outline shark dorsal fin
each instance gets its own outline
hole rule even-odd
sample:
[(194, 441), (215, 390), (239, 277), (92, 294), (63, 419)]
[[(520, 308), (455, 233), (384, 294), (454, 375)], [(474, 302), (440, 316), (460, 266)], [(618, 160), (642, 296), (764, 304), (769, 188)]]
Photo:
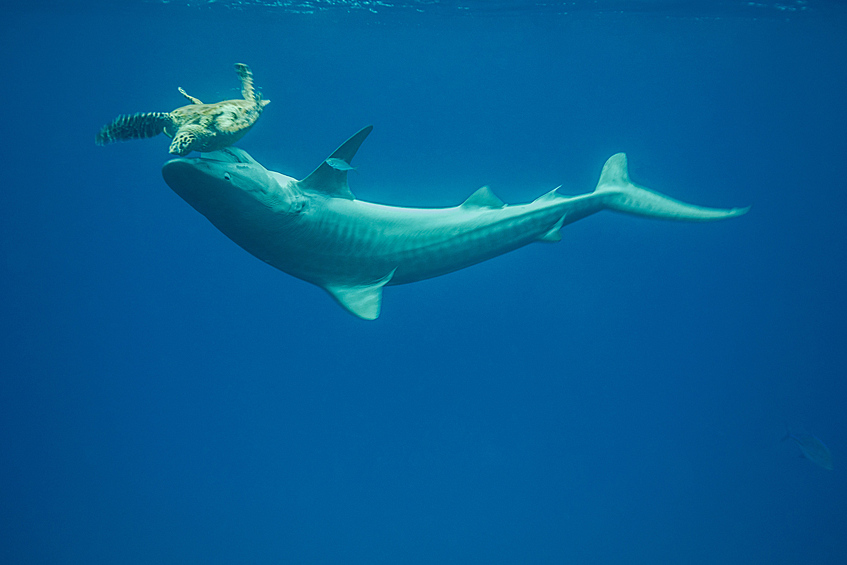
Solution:
[(538, 203), (542, 203), (560, 200), (564, 197), (558, 192), (560, 188), (561, 190), (561, 185), (552, 190), (540, 196), (533, 201), (533, 204)]
[(304, 179), (298, 182), (297, 186), (302, 190), (318, 192), (334, 197), (345, 198), (351, 200), (355, 198), (349, 188), (347, 180), (348, 170), (343, 171), (344, 167), (335, 167), (330, 164), (342, 162), (349, 165), (362, 143), (372, 130), (374, 126), (367, 126), (348, 139), (310, 174)]
[(389, 274), (374, 283), (361, 285), (324, 285), (325, 290), (346, 309), (353, 314), (363, 319), (370, 320), (376, 319), (379, 315), (381, 307), (382, 289), (392, 278), (396, 269), (393, 269)]
[(462, 208), (470, 209), (487, 208), (491, 208), (495, 209), (505, 207), (505, 203), (495, 195), (488, 186), (483, 186), (466, 199), (461, 205)]

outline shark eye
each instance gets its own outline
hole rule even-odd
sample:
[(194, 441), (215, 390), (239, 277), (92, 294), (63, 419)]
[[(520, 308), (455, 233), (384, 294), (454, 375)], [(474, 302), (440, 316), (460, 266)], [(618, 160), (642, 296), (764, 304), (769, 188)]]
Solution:
[(224, 174), (224, 179), (228, 181), (232, 180), (231, 179), (231, 176), (228, 172)]

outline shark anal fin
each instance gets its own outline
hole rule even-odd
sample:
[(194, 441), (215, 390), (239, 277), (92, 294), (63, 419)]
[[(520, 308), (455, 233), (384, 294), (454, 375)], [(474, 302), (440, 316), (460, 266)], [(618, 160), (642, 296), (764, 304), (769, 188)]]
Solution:
[(469, 209), (486, 208), (497, 209), (505, 207), (505, 203), (496, 196), (488, 186), (483, 186), (477, 190), (466, 199), (461, 205), (462, 208)]
[[(355, 199), (349, 188), (347, 180), (348, 169), (341, 164), (345, 163), (349, 167), (352, 160), (362, 143), (372, 130), (374, 126), (367, 126), (351, 137), (338, 148), (311, 173), (304, 179), (296, 183), (299, 189), (323, 193), (329, 196), (350, 199)], [(329, 163), (337, 163), (335, 167)]]
[(373, 283), (364, 285), (324, 285), (325, 290), (342, 306), (357, 317), (368, 320), (374, 320), (379, 316), (380, 312), (383, 288), (392, 278), (396, 269), (394, 269), (388, 275)]
[(541, 242), (554, 243), (561, 241), (562, 237), (560, 231), (564, 224), (566, 216), (562, 216), (562, 218), (547, 232), (537, 240)]

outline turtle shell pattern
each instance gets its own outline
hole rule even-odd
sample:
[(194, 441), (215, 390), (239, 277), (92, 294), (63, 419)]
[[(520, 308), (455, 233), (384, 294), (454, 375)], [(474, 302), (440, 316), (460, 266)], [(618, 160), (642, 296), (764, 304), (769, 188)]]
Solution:
[(206, 104), (189, 95), (181, 87), (179, 91), (193, 103), (166, 113), (158, 112), (142, 113), (120, 116), (99, 131), (95, 140), (99, 146), (118, 141), (151, 137), (163, 133), (173, 138), (169, 153), (182, 156), (192, 151), (209, 152), (225, 148), (242, 138), (256, 122), (268, 101), (263, 99), (254, 91), (252, 71), (246, 64), (236, 64), (235, 68), (242, 82), (242, 98)]

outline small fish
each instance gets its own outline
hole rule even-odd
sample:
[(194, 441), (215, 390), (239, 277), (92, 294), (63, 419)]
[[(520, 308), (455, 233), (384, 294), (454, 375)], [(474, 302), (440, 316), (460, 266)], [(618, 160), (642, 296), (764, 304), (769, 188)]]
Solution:
[(812, 434), (802, 433), (792, 433), (788, 429), (786, 434), (782, 441), (790, 439), (796, 442), (800, 449), (804, 457), (823, 468), (829, 470), (833, 470), (833, 465), (831, 452), (824, 443)]
[(351, 165), (342, 159), (336, 158), (327, 158), (326, 162), (329, 166), (337, 170), (342, 171), (356, 171), (356, 167), (351, 166)]

